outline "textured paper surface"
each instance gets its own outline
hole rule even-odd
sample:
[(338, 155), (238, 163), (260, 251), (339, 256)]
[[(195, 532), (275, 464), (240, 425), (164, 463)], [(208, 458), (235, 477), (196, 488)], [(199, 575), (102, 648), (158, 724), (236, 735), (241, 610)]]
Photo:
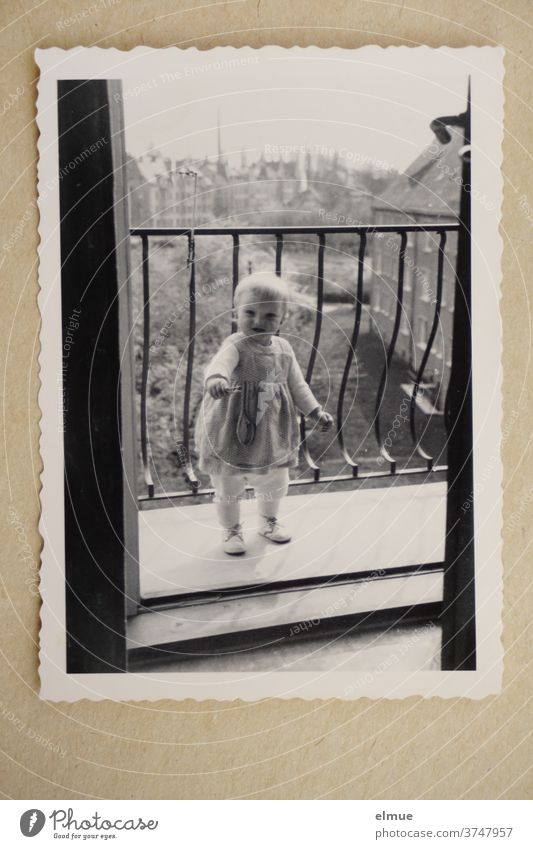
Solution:
[[(531, 794), (530, 751), (522, 742), (528, 732), (527, 705), (531, 684), (526, 672), (531, 647), (527, 640), (531, 595), (527, 554), (531, 513), (530, 470), (526, 452), (529, 435), (528, 370), (530, 343), (527, 269), (531, 222), (531, 178), (526, 167), (530, 122), (523, 104), (530, 98), (531, 79), (519, 54), (526, 51), (528, 3), (475, 4), (466, 12), (457, 4), (425, 4), (416, 11), (386, 4), (352, 3), (338, 9), (295, 5), (241, 2), (177, 10), (166, 4), (103, 4), (101, 10), (80, 17), (78, 4), (51, 4), (33, 11), (21, 3), (16, 24), (4, 19), (3, 35), (8, 64), (4, 87), (3, 220), (4, 241), (17, 229), (17, 244), (4, 256), (4, 395), (10, 406), (5, 421), (6, 460), (2, 598), (4, 649), (1, 724), (8, 763), (4, 793), (17, 798), (104, 797), (247, 797), (456, 798), (524, 797)], [(505, 240), (503, 300), (504, 358), (504, 458), (504, 644), (506, 651), (503, 695), (480, 702), (411, 699), (402, 701), (315, 702), (266, 700), (259, 703), (110, 703), (48, 704), (38, 701), (37, 646), (39, 603), (34, 587), (41, 540), (37, 533), (39, 460), (38, 456), (36, 254), (34, 83), (33, 46), (96, 44), (129, 48), (141, 43), (162, 47), (172, 43), (205, 47), (223, 44), (314, 44), (353, 47), (372, 42), (461, 46), (500, 43), (506, 48), (506, 121), (508, 136), (504, 151), (506, 190), (502, 228)]]

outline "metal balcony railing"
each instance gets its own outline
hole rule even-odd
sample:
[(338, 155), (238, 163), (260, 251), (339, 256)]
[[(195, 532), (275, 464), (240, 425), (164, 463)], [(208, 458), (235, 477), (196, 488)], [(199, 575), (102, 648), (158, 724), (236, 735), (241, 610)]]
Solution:
[[(350, 470), (349, 474), (321, 477), (321, 470), (308, 445), (305, 420), (302, 415), (300, 429), (302, 453), (312, 476), (291, 481), (291, 487), (305, 484), (376, 477), (446, 471), (447, 466), (434, 464), (434, 458), (424, 449), (416, 427), (416, 400), (431, 350), (437, 333), (442, 301), (446, 234), (459, 232), (459, 223), (443, 224), (425, 224), (361, 226), (258, 227), (181, 229), (177, 228), (132, 228), (129, 235), (141, 238), (142, 248), (143, 311), (143, 337), (140, 418), (141, 452), (146, 493), (138, 497), (141, 503), (159, 498), (170, 499), (212, 493), (211, 489), (201, 489), (191, 460), (190, 443), (190, 402), (195, 353), (196, 317), (196, 270), (195, 241), (205, 235), (232, 239), (232, 291), (239, 283), (239, 256), (242, 237), (272, 235), (276, 238), (275, 271), (279, 276), (282, 271), (284, 236), (315, 236), (317, 240), (316, 314), (312, 346), (305, 374), (307, 382), (311, 384), (321, 336), (324, 300), (324, 258), (328, 235), (350, 234), (359, 240), (357, 258), (354, 321), (336, 406), (336, 440), (343, 459)], [(188, 488), (184, 491), (156, 494), (150, 467), (147, 394), (150, 363), (150, 239), (156, 237), (182, 237), (188, 241), (189, 289), (189, 326), (183, 408), (183, 431), (177, 452)], [(375, 399), (374, 431), (378, 452), (388, 465), (388, 470), (361, 472), (346, 443), (344, 431), (344, 401), (351, 369), (357, 349), (364, 298), (364, 270), (368, 236), (376, 234), (397, 234), (400, 240), (398, 259), (395, 315)], [(408, 233), (433, 233), (439, 237), (435, 305), (431, 329), (415, 380), (410, 402), (410, 432), (414, 450), (424, 463), (416, 468), (397, 468), (397, 462), (388, 449), (382, 436), (381, 413), (389, 371), (394, 354), (403, 312), (405, 255)], [(233, 322), (232, 332), (237, 328)]]

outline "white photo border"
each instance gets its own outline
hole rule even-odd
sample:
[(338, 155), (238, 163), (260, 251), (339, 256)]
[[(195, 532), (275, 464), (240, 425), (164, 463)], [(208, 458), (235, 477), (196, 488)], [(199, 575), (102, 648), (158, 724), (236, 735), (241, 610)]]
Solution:
[[(500, 692), (503, 671), (501, 526), (502, 522), (502, 467), (500, 453), (502, 437), (502, 337), (500, 312), (502, 239), (499, 230), (503, 192), (502, 157), (504, 90), (504, 49), (500, 47), (430, 48), (382, 47), (373, 45), (352, 50), (342, 48), (218, 47), (210, 50), (138, 47), (131, 51), (80, 47), (70, 50), (55, 48), (35, 51), (40, 73), (37, 104), (38, 143), (39, 267), (39, 307), (42, 315), (40, 366), (41, 455), (43, 460), (40, 531), (43, 541), (40, 590), (42, 598), (40, 642), (41, 698), (53, 700), (103, 699), (126, 700), (184, 699), (253, 700), (269, 698), (376, 698), (401, 699), (410, 696), (479, 699)], [(393, 61), (401, 68), (407, 54), (419, 56), (420, 68), (428, 67), (434, 51), (450, 54), (468, 67), (472, 82), (472, 183), (486, 195), (491, 204), (472, 203), (472, 273), (473, 417), (477, 670), (460, 672), (412, 672), (389, 669), (353, 685), (354, 672), (168, 673), (135, 672), (76, 675), (66, 674), (64, 500), (61, 375), (61, 271), (57, 125), (57, 81), (61, 79), (127, 79), (131, 69), (156, 56), (161, 68), (176, 70), (180, 62), (222, 62), (227, 56), (287, 55), (288, 50), (299, 56), (311, 51), (327, 58), (372, 62)]]

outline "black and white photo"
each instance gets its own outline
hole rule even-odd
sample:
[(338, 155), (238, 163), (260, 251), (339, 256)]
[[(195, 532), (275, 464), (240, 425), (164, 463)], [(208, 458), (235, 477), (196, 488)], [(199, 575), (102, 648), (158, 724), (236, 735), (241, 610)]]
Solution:
[(138, 49), (128, 52), (90, 48), (39, 50), (39, 163), (42, 457), (41, 694), (48, 699), (263, 698), (457, 696), (479, 698), (499, 691), (501, 676), (501, 336), (499, 310), (503, 50), (499, 48), (282, 48)]

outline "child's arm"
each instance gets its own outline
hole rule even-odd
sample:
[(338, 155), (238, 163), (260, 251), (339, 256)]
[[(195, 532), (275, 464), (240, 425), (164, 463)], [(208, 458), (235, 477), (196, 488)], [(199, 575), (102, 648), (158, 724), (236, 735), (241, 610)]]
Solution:
[(222, 344), (219, 350), (210, 362), (207, 367), (204, 374), (205, 387), (214, 398), (221, 398), (228, 391), (230, 378), (239, 361), (239, 353), (234, 339), (230, 335)]
[(333, 422), (332, 416), (324, 410), (314, 395), (304, 377), (293, 350), (289, 343), (285, 340), (287, 347), (287, 352), (290, 352), (291, 358), (288, 380), (289, 389), (296, 406), (304, 416), (313, 418), (316, 422), (321, 424), (323, 430), (328, 430)]

